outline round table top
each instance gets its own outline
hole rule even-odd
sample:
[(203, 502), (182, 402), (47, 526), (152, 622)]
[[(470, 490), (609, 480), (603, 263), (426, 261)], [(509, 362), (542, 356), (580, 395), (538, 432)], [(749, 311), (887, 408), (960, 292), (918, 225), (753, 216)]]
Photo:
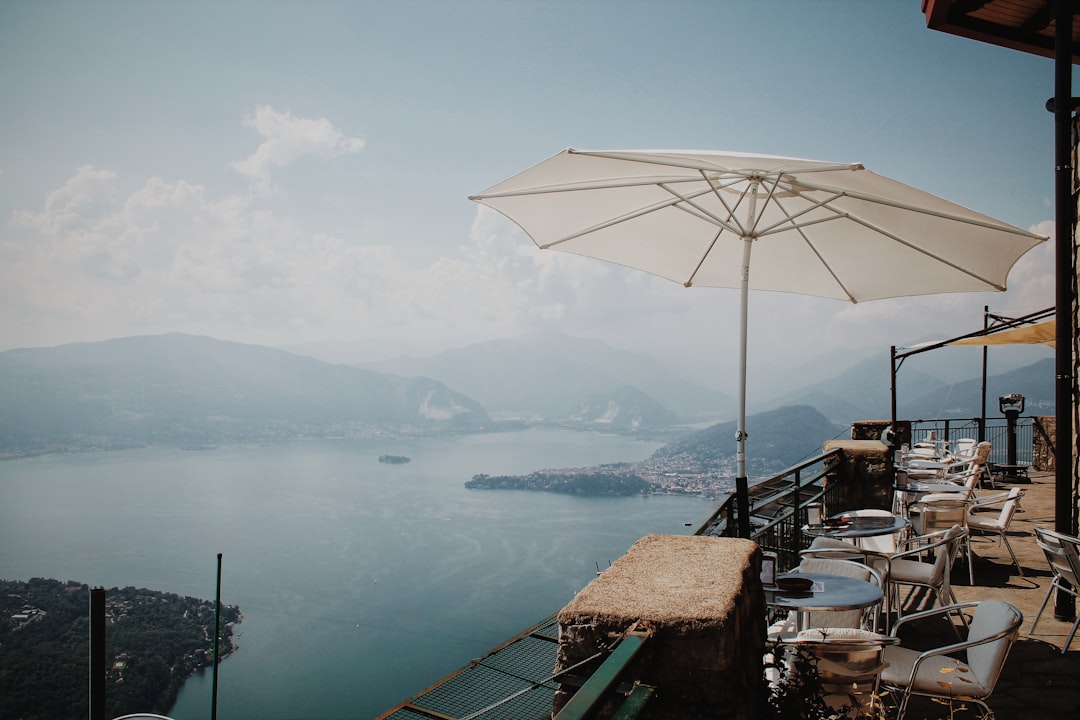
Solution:
[(942, 482), (909, 481), (908, 484), (903, 486), (897, 485), (894, 489), (901, 492), (910, 493), (943, 493), (948, 492), (963, 493), (968, 491), (967, 487), (961, 484)]
[(838, 538), (852, 538), (869, 537), (897, 533), (912, 525), (909, 519), (894, 515), (876, 516), (846, 515), (842, 513), (831, 519), (847, 518), (845, 523), (831, 527), (827, 525), (813, 526), (807, 526), (803, 529), (810, 535)]
[(882, 589), (873, 583), (844, 576), (815, 573), (798, 573), (798, 577), (805, 577), (814, 581), (809, 591), (787, 591), (776, 588), (765, 588), (767, 604), (774, 607), (803, 612), (829, 610), (851, 610), (869, 607), (881, 601), (883, 594)]

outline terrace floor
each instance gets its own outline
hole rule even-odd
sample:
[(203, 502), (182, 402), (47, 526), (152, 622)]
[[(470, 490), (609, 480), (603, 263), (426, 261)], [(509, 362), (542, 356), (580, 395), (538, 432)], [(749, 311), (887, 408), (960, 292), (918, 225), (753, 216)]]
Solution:
[[(1010, 527), (1010, 542), (1024, 571), (1024, 577), (1018, 576), (1007, 549), (994, 537), (975, 537), (972, 542), (975, 585), (968, 585), (967, 568), (959, 562), (953, 573), (953, 588), (960, 602), (994, 598), (1004, 600), (1018, 607), (1024, 618), (1019, 637), (1011, 651), (995, 692), (988, 701), (998, 720), (1074, 719), (1080, 716), (1080, 631), (1072, 641), (1070, 650), (1063, 656), (1060, 651), (1073, 623), (1054, 618), (1054, 598), (1050, 601), (1039, 622), (1037, 635), (1030, 636), (1031, 628), (1052, 578), (1045, 557), (1035, 540), (1034, 527), (1054, 528), (1054, 475), (1047, 473), (1031, 473), (1030, 484), (1019, 484), (1026, 492)], [(921, 699), (909, 712), (909, 718), (946, 718), (950, 708)], [(979, 717), (975, 706), (957, 714), (956, 718)], [(1000, 486), (1006, 490), (1013, 485), (1006, 483)], [(990, 494), (989, 489), (976, 494)]]

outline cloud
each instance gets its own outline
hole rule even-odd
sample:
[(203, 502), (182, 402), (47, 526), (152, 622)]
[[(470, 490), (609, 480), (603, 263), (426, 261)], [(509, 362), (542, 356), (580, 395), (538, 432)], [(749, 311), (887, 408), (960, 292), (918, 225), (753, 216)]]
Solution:
[[(713, 378), (727, 377), (736, 363), (737, 291), (686, 287), (646, 274), (562, 252), (539, 250), (516, 225), (478, 205), (470, 227), (459, 230), (460, 241), (428, 255), (388, 234), (369, 237), (306, 226), (261, 194), (217, 194), (201, 183), (152, 177), (125, 195), (118, 188), (131, 182), (108, 170), (84, 165), (47, 197), (39, 209), (16, 211), (0, 237), (0, 334), (8, 348), (139, 334), (181, 331), (274, 346), (344, 341), (379, 348), (383, 357), (405, 351), (430, 353), (550, 326), (572, 335), (602, 338), (617, 346), (674, 357)], [(780, 293), (753, 293), (750, 304), (750, 349), (756, 377), (768, 377), (763, 366), (791, 364), (842, 348), (900, 346), (929, 337), (951, 337), (980, 327), (984, 303), (997, 313), (1020, 315), (1054, 304), (1052, 242), (1025, 254), (1010, 275), (1008, 293), (959, 294), (852, 304)], [(1052, 224), (1036, 230), (1052, 236)]]
[(314, 119), (294, 117), (290, 112), (281, 113), (268, 106), (258, 106), (252, 115), (245, 118), (244, 124), (256, 130), (265, 139), (248, 158), (231, 163), (231, 167), (250, 179), (262, 190), (269, 190), (272, 170), (286, 166), (306, 156), (330, 159), (344, 154), (360, 152), (364, 147), (366, 142), (360, 138), (346, 136), (325, 118)]

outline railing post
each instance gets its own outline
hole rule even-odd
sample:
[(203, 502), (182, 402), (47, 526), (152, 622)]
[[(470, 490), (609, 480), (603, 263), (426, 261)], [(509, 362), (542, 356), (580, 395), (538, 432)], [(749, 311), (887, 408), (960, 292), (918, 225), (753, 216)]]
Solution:
[(793, 533), (791, 533), (792, 545), (789, 550), (793, 559), (799, 557), (798, 553), (802, 546), (802, 532), (801, 528), (802, 506), (802, 501), (801, 470), (795, 470), (793, 514), (792, 512)]

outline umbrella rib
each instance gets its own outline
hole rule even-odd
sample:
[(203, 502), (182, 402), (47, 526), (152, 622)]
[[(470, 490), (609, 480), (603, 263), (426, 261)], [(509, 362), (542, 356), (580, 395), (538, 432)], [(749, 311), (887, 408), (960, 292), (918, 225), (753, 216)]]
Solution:
[(804, 187), (813, 190), (833, 193), (838, 197), (845, 197), (916, 213), (985, 228), (992, 229), (1032, 238), (1044, 238), (1035, 234), (999, 221), (990, 221), (960, 216), (950, 213), (891, 200), (883, 197), (835, 187), (810, 183), (798, 183)]
[[(634, 152), (596, 151), (579, 150), (570, 148), (568, 153), (616, 160), (699, 170), (713, 170), (746, 178), (754, 174), (784, 175), (795, 171), (781, 169), (747, 172), (716, 163), (712, 163), (700, 155), (695, 155), (690, 159), (682, 160), (677, 154), (659, 154), (652, 157), (640, 155)], [(798, 169), (798, 174), (857, 170), (865, 169), (861, 163), (831, 163), (812, 166)]]
[[(800, 225), (795, 222), (791, 225), (818, 259), (821, 264), (850, 302), (857, 303), (856, 299), (849, 291), (846, 285), (834, 271), (831, 265), (821, 253), (811, 239), (803, 232), (803, 228), (812, 225), (837, 219), (843, 216), (837, 215), (831, 218), (825, 218)], [(778, 199), (775, 204), (789, 219), (794, 220), (808, 210), (792, 215)], [(782, 224), (777, 222), (772, 227)]]
[(593, 181), (557, 184), (542, 186), (535, 186), (490, 193), (482, 193), (468, 196), (470, 200), (477, 201), (539, 194), (543, 194), (638, 187), (666, 184), (695, 183), (700, 181), (695, 177), (672, 176), (674, 177), (658, 179), (654, 177), (619, 180), (613, 179), (602, 179)]
[[(707, 245), (684, 284), (685, 287), (691, 287), (698, 273), (719, 239), (724, 229), (730, 229), (741, 238), (746, 237), (747, 231), (738, 221), (736, 211), (748, 194), (754, 190), (754, 184), (748, 185), (739, 195), (739, 199), (730, 207), (727, 202), (720, 194), (719, 190), (735, 185), (735, 181), (718, 186), (714, 185), (705, 172), (701, 171), (703, 177), (712, 190), (713, 194), (728, 212), (728, 220), (734, 222), (736, 226), (731, 226), (718, 218), (714, 218), (721, 226), (720, 230), (716, 233)], [(714, 216), (706, 210), (687, 200), (687, 205), (708, 217)], [(675, 206), (687, 212), (692, 211), (680, 205)], [(755, 226), (758, 218), (753, 218)]]
[(872, 223), (852, 214), (848, 213), (847, 218), (854, 222), (913, 250), (937, 261), (961, 273), (977, 280), (999, 291), (1004, 291), (1006, 288), (956, 263), (885, 230)]
[(549, 249), (555, 246), (598, 231), (609, 228), (664, 209), (672, 207), (686, 211), (685, 208), (679, 208), (679, 202), (687, 202), (700, 195), (711, 192), (711, 188), (699, 191), (688, 196), (682, 196), (674, 192), (663, 183), (649, 183), (649, 185), (655, 185), (670, 194), (671, 198), (637, 210), (612, 218), (582, 229), (546, 244), (540, 245), (541, 249)]

